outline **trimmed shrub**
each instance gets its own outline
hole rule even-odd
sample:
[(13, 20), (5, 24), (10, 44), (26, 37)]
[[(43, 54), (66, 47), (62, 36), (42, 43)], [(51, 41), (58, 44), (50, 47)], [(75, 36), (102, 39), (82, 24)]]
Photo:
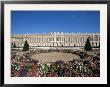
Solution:
[(86, 43), (85, 44), (85, 50), (87, 51), (91, 51), (92, 49), (92, 47), (88, 36)]
[(29, 51), (29, 45), (27, 41), (28, 40), (26, 40), (23, 47), (23, 51)]
[(14, 42), (13, 48), (16, 48), (16, 44)]

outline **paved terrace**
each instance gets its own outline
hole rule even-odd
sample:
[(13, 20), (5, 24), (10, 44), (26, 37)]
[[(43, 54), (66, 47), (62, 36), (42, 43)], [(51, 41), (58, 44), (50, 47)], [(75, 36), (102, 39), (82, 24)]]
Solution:
[(35, 60), (42, 61), (54, 62), (59, 61), (65, 61), (63, 62), (72, 61), (74, 59), (79, 59), (80, 57), (78, 55), (70, 53), (58, 52), (51, 52), (49, 53), (41, 53), (32, 55), (31, 58)]
[[(85, 48), (83, 47), (30, 47), (30, 50), (33, 49), (31, 50), (36, 49), (34, 50), (39, 49), (47, 50), (52, 49), (68, 49), (81, 50)], [(24, 49), (22, 48), (11, 48), (14, 49)]]

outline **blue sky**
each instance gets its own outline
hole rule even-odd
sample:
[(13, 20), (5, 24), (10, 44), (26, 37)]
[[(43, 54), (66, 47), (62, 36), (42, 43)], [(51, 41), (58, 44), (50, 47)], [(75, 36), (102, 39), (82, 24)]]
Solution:
[(11, 33), (13, 34), (17, 34), (34, 33), (41, 33), (45, 32), (43, 33), (54, 32), (76, 32), (85, 33), (83, 32), (93, 33), (100, 32), (100, 12), (98, 11), (12, 11), (11, 14)]

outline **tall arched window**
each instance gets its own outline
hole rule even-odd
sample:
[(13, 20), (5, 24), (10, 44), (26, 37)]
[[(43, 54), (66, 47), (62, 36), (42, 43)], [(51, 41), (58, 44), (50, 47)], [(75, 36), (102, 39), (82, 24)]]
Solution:
[(60, 39), (57, 37), (56, 40), (57, 41)]

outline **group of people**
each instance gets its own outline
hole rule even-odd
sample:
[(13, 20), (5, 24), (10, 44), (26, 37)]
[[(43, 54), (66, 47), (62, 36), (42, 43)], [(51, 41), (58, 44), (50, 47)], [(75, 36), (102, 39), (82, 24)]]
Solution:
[[(11, 76), (14, 77), (99, 77), (100, 75), (100, 53), (98, 52), (89, 52), (77, 50), (78, 51), (68, 50), (63, 50), (63, 52), (67, 52), (75, 54), (81, 57), (79, 58), (81, 59), (74, 59), (71, 61), (66, 61), (68, 62), (61, 61), (59, 60), (55, 62), (41, 61), (34, 60), (31, 58), (31, 54), (35, 53), (34, 51), (22, 52), (23, 51), (16, 52), (18, 51), (12, 51), (11, 56)], [(40, 50), (39, 54), (41, 52)]]

